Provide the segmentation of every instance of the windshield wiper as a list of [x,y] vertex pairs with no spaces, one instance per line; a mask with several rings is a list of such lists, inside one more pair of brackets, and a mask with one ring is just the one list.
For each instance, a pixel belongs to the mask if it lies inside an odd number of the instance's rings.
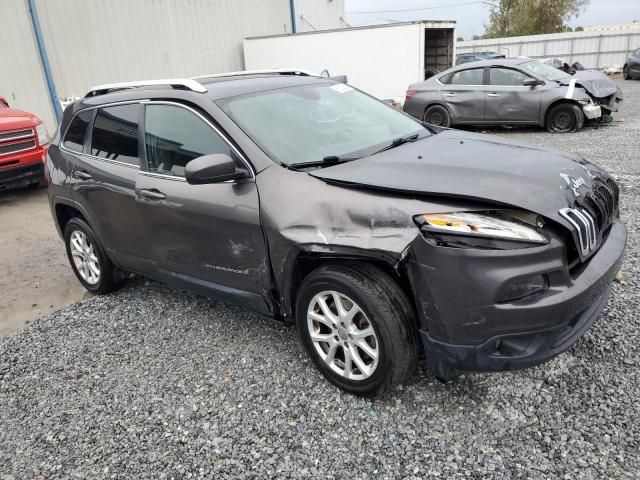
[[399,137],[391,141],[391,143],[369,155],[370,156],[377,154],[407,143],[410,143],[419,139],[421,133],[417,133],[403,137]]
[[314,167],[318,166],[322,167],[331,166],[339,164],[344,163],[362,158],[358,156],[354,157],[346,157],[335,155],[331,155],[329,156],[325,156],[322,160],[318,161],[305,162],[299,163],[290,164],[289,168],[295,169],[302,168]]

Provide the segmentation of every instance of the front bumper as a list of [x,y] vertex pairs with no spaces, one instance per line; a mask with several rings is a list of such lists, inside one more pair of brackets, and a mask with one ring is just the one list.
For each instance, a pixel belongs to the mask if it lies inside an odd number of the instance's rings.
[[[564,244],[555,238],[548,246],[509,251],[458,249],[429,245],[425,240],[413,246],[408,271],[409,277],[416,293],[416,302],[420,323],[420,333],[428,365],[437,377],[444,379],[455,377],[458,370],[497,371],[530,367],[550,359],[570,347],[592,324],[606,304],[613,279],[620,266],[626,242],[626,228],[620,223],[614,223],[597,253],[582,264],[570,270],[567,265]],[[535,274],[544,274],[550,283],[547,292],[512,302],[495,303],[496,295],[506,283],[515,278]]]
[[[41,182],[44,178],[44,165],[42,159],[45,154],[45,150],[41,149],[37,149],[24,155],[18,159],[19,162],[12,166],[0,168],[0,191],[15,188],[22,188]],[[2,158],[2,163],[10,160],[7,158]]]

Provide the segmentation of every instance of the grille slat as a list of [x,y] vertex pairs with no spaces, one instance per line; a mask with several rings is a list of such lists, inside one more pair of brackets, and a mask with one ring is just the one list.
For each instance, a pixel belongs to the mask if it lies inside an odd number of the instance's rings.
[[30,141],[7,144],[0,145],[0,156],[19,152],[29,150],[35,148],[36,144],[35,140],[28,140]]
[[577,233],[580,255],[583,261],[598,249],[602,241],[602,237],[612,224],[618,209],[618,199],[619,191],[617,186],[611,178],[604,181],[595,180],[592,185],[592,192],[576,202],[575,208],[563,208],[559,212],[574,228]]
[[28,129],[24,129],[8,132],[0,132],[0,141],[8,140],[12,140],[16,139],[29,137],[34,136],[33,129],[29,128]]

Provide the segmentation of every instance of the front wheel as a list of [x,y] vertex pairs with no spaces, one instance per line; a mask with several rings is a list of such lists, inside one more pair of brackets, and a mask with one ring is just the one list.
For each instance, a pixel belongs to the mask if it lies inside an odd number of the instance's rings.
[[82,219],[74,217],[65,226],[64,235],[66,250],[72,268],[78,279],[87,290],[95,294],[105,294],[120,288],[126,279],[126,275],[116,267],[110,261],[92,228]]
[[296,304],[296,322],[303,345],[319,370],[329,381],[348,392],[365,396],[377,396],[407,381],[416,369],[418,354],[418,342],[411,305],[397,283],[382,271],[372,266],[353,265],[321,267],[304,279]]
[[562,103],[552,107],[547,113],[546,118],[546,126],[548,131],[554,133],[564,133],[573,132],[582,128],[584,121],[584,115],[579,106],[571,103]]
[[625,80],[630,80],[631,78],[629,71],[629,69],[628,65],[625,65],[623,68],[623,76]]
[[424,122],[437,126],[443,127],[447,127],[447,128],[451,126],[451,118],[447,109],[440,105],[435,105],[430,107],[426,110],[423,118]]

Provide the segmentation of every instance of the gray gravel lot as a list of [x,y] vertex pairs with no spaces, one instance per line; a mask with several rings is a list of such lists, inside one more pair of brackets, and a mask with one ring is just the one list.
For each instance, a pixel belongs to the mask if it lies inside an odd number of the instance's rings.
[[576,152],[607,167],[621,183],[623,216],[630,234],[624,270],[632,275],[628,284],[614,284],[612,297],[599,322],[569,351],[546,365],[520,372],[496,374],[469,374],[445,386],[435,381],[429,372],[422,372],[413,383],[379,400],[365,400],[341,393],[323,380],[299,345],[295,330],[234,307],[139,279],[133,281],[117,294],[93,298],[32,322],[24,331],[0,340],[0,479],[11,478],[444,478],[640,478],[640,379],[638,257],[640,250],[640,163],[640,82],[621,82],[625,93],[624,122],[567,135],[552,135],[540,130],[491,131],[496,134]]

